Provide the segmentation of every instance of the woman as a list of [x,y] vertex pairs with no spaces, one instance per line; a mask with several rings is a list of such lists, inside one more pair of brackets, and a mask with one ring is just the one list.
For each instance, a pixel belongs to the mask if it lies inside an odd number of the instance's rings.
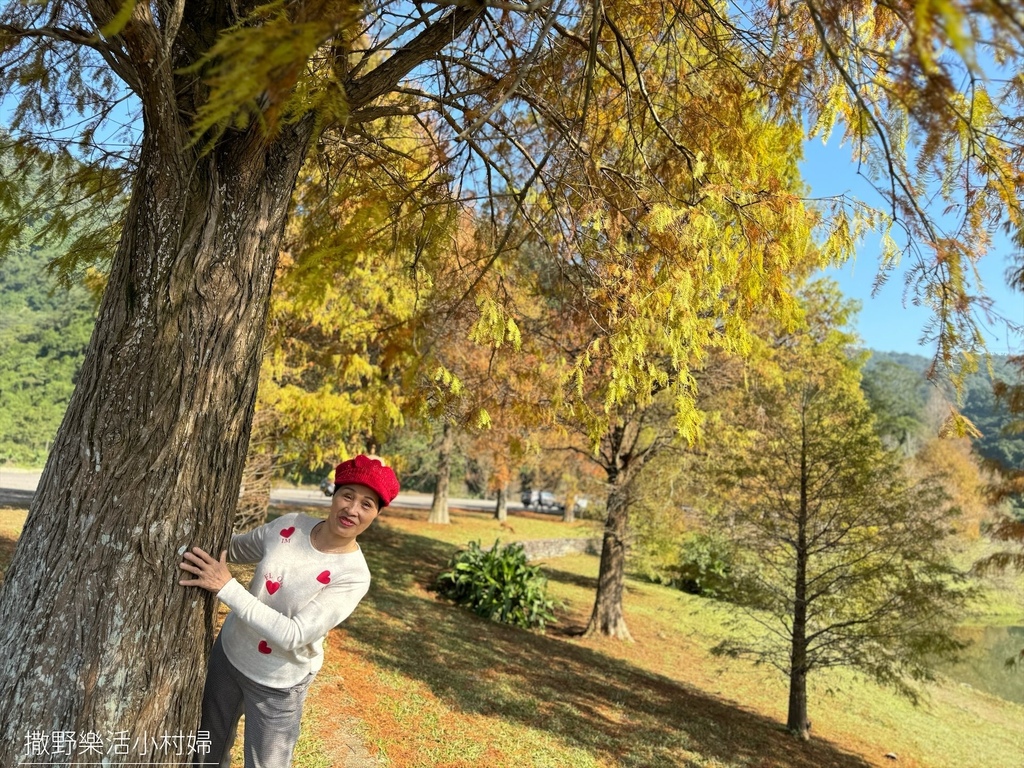
[[[286,515],[245,534],[232,537],[229,549],[218,560],[198,547],[185,553],[180,568],[193,576],[178,583],[210,590],[231,609],[212,650],[203,698],[202,731],[209,733],[210,753],[202,758],[206,765],[230,766],[230,753],[239,716],[246,714],[244,748],[245,768],[286,768],[290,766],[306,691],[323,662],[323,640],[328,631],[349,616],[369,588],[370,574],[356,539],[397,495],[400,486],[393,470],[375,458],[360,455],[337,466],[330,514],[325,521],[297,513]],[[226,561],[258,563],[248,591],[231,576]]]

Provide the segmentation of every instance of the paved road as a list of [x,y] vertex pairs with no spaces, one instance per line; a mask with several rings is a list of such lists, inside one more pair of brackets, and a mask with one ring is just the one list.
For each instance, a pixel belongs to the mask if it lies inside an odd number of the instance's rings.
[[[32,500],[41,472],[0,467],[0,506],[28,508]],[[329,506],[331,500],[318,490],[279,488],[272,491],[271,498],[273,503],[282,505]],[[392,502],[392,506],[425,509],[430,507],[432,499],[429,494],[415,493],[400,493],[396,499]],[[450,498],[449,503],[450,508],[492,511],[495,506],[495,500]],[[510,511],[522,510],[522,504],[510,501],[508,507]]]
[[28,508],[34,495],[40,474],[38,471],[29,471],[0,467],[0,506],[23,508]]

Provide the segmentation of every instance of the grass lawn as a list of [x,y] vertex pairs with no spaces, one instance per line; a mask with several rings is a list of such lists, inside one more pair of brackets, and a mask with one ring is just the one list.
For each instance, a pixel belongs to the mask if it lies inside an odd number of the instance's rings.
[[[787,691],[784,679],[772,669],[712,656],[707,650],[730,632],[730,607],[657,586],[628,579],[624,610],[636,643],[580,638],[575,632],[585,624],[594,596],[599,558],[581,555],[552,559],[544,564],[553,596],[560,602],[558,621],[543,634],[496,625],[436,599],[426,587],[457,547],[467,542],[596,535],[599,529],[585,520],[569,528],[549,517],[512,515],[504,529],[486,513],[454,513],[452,526],[428,525],[425,512],[390,510],[360,539],[375,578],[370,593],[353,616],[328,637],[327,663],[311,689],[296,768],[369,766],[354,750],[363,741],[377,764],[394,768],[447,767],[656,768],[661,765],[694,768],[859,768],[891,765],[939,768],[1020,768],[1024,763],[1024,708],[952,683],[928,684],[918,707],[851,673],[823,673],[811,678],[810,707],[813,740],[804,745],[783,731]],[[25,515],[0,511],[0,570]],[[351,743],[346,737],[354,730],[360,738]]]

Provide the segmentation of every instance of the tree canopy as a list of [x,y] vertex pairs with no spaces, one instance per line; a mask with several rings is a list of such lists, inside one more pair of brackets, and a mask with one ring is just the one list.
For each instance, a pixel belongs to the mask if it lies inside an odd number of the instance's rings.
[[[755,150],[743,125],[752,115],[824,138],[839,126],[860,170],[886,201],[882,211],[845,198],[820,201],[829,258],[849,252],[853,238],[870,226],[903,231],[899,241],[911,265],[912,298],[933,309],[937,363],[951,368],[968,361],[980,343],[972,319],[986,299],[973,291],[972,264],[984,255],[996,226],[1021,232],[1021,207],[1016,195],[1021,85],[1013,73],[1023,50],[1022,20],[1003,3],[764,2],[465,3],[418,5],[291,1],[180,8],[176,4],[52,2],[44,6],[9,4],[0,31],[5,61],[0,88],[14,112],[4,146],[22,160],[43,161],[53,173],[53,185],[15,210],[51,210],[45,234],[66,234],[82,196],[90,200],[92,227],[81,230],[64,269],[110,252],[120,218],[98,215],[117,206],[139,159],[139,114],[151,114],[165,98],[179,111],[177,141],[213,148],[218,137],[254,125],[271,136],[300,121],[313,121],[320,149],[336,143],[351,151],[382,155],[366,125],[406,115],[429,135],[439,178],[451,179],[465,199],[493,203],[578,245],[600,232],[642,235],[652,242],[687,210],[707,210],[688,224],[695,238],[717,238],[723,222],[708,209],[711,202],[748,215],[782,206],[790,193],[744,176],[727,134],[742,151]],[[13,206],[18,176],[12,173],[0,186],[3,201]],[[888,269],[902,255],[889,237],[881,263]],[[752,267],[746,281],[770,286],[764,266]],[[771,228],[754,221],[743,236],[772,235]],[[717,145],[700,145],[710,128]]]

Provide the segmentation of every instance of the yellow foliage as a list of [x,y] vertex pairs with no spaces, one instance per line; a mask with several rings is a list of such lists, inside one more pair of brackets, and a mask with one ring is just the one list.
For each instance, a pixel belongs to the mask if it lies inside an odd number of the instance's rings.
[[205,55],[186,71],[203,75],[210,94],[201,105],[193,125],[193,143],[213,142],[228,128],[243,129],[255,120],[269,136],[275,134],[281,122],[294,122],[312,110],[324,111],[334,120],[343,119],[347,109],[343,87],[335,80],[331,67],[308,66],[313,55],[331,35],[342,35],[361,10],[361,5],[351,0],[329,0],[293,5],[282,0],[273,0],[255,8],[237,24],[223,32]]

